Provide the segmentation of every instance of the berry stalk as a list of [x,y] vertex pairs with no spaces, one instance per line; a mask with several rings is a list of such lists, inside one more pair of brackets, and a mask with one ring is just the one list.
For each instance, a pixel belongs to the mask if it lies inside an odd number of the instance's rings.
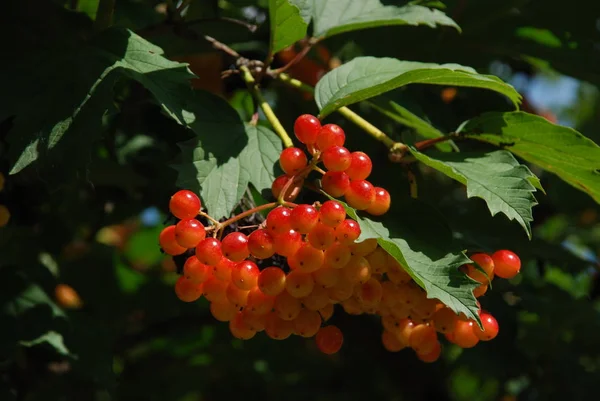
[[262,95],[256,81],[247,66],[241,66],[240,68],[243,78],[246,83],[249,90],[252,94],[274,130],[280,138],[286,148],[293,147],[293,143],[292,140],[268,103]]

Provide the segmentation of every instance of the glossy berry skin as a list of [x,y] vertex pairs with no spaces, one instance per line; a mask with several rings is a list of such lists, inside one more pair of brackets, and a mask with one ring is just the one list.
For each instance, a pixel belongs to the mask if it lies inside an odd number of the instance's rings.
[[284,271],[278,267],[268,267],[260,272],[257,284],[261,291],[266,294],[272,296],[280,295],[279,294],[284,291],[285,287],[286,279],[286,275]]
[[275,253],[273,236],[266,230],[263,229],[259,229],[252,232],[248,237],[248,248],[251,254],[255,257],[259,259],[266,259],[272,257]]
[[319,132],[321,128],[321,124],[319,120],[314,116],[308,114],[304,114],[297,118],[294,124],[294,132],[298,140],[302,143],[308,145],[316,143]]
[[484,330],[481,330],[478,326],[474,324],[473,327],[474,334],[482,341],[489,341],[495,338],[498,334],[499,330],[499,326],[497,320],[490,314],[486,312],[481,312],[480,316]]
[[175,234],[176,226],[172,225],[164,228],[159,235],[159,243],[164,252],[170,255],[176,256],[185,253],[187,250],[187,248],[180,246],[176,240]]
[[302,234],[306,234],[312,230],[316,226],[319,221],[319,213],[313,206],[306,204],[301,204],[292,209],[290,219],[290,223],[292,228],[298,232]]
[[335,242],[329,247],[325,250],[324,255],[324,266],[335,269],[339,269],[344,267],[352,258],[352,254],[350,249],[348,245],[339,242]]
[[302,298],[308,296],[312,291],[314,287],[315,283],[313,276],[309,273],[305,273],[295,270],[288,273],[286,280],[286,291],[295,298]]
[[439,341],[435,342],[434,347],[430,352],[426,353],[417,353],[417,357],[423,362],[428,363],[432,363],[438,360],[441,354],[441,345]]
[[360,235],[361,231],[359,226],[357,222],[353,220],[349,219],[345,219],[340,225],[335,228],[336,234],[336,240],[341,243],[348,245],[353,243]]
[[294,327],[294,331],[296,334],[306,338],[313,337],[319,331],[322,321],[320,314],[318,312],[305,309],[303,309],[296,318],[292,322]]
[[196,250],[196,256],[202,263],[213,266],[216,266],[219,262],[222,256],[221,244],[219,240],[215,238],[206,238],[197,245]]
[[288,257],[288,264],[292,270],[298,270],[306,273],[310,273],[320,269],[324,262],[324,252],[314,247],[307,243],[304,243],[292,256]]
[[384,347],[387,351],[392,352],[397,352],[405,348],[407,346],[399,340],[397,336],[389,331],[385,330],[382,334],[381,340]]
[[251,254],[248,248],[248,237],[244,234],[240,232],[232,232],[224,237],[221,244],[221,247],[223,255],[224,256],[235,262],[240,262],[245,259]]
[[484,270],[485,274],[478,269],[473,265],[467,265],[467,275],[482,284],[488,285],[489,281],[493,279],[494,275],[494,262],[491,256],[484,253],[478,253],[469,257],[476,263]]
[[349,151],[345,147],[339,146],[332,146],[323,151],[322,155],[322,159],[326,169],[330,171],[335,171],[339,172],[344,171],[350,166],[351,160],[351,155]]
[[258,266],[252,261],[247,260],[239,263],[236,266],[232,271],[231,280],[234,285],[243,290],[247,291],[252,289],[256,287],[258,282],[258,278],[260,273]]
[[220,280],[228,282],[231,281],[231,277],[233,269],[234,269],[238,262],[235,262],[225,257],[221,257],[220,261],[215,265],[213,267],[213,275]]
[[270,211],[266,219],[266,229],[273,235],[281,234],[288,232],[291,228],[291,210],[288,208],[280,206]]
[[183,268],[183,276],[187,278],[191,283],[199,284],[207,280],[212,275],[213,269],[211,266],[202,263],[194,256],[190,256],[186,261]]
[[178,244],[186,248],[192,248],[196,247],[198,243],[206,237],[206,232],[204,227],[198,220],[194,219],[187,219],[179,221],[176,225],[175,234],[176,242],[177,240]]
[[343,335],[341,331],[338,327],[333,325],[329,325],[321,328],[316,335],[316,344],[320,351],[328,355],[336,354],[341,348],[343,344]]
[[317,139],[317,146],[319,150],[323,151],[330,147],[335,146],[343,146],[345,142],[345,134],[343,130],[339,125],[335,124],[326,124],[320,129]]
[[369,208],[375,200],[376,196],[375,188],[373,186],[369,181],[363,180],[356,181],[351,181],[350,185],[348,189],[345,194],[345,198],[348,205],[358,210],[365,210]]
[[438,332],[443,333],[450,333],[454,331],[458,317],[459,316],[449,308],[445,307],[438,310],[433,314],[432,319],[435,328]]
[[200,298],[202,294],[202,284],[195,284],[183,276],[180,276],[175,285],[175,292],[178,298],[184,302],[192,302]]
[[301,170],[306,167],[308,162],[307,157],[303,150],[295,147],[291,147],[283,150],[280,156],[279,162],[282,169],[286,174],[291,175],[295,174]]
[[287,232],[275,235],[274,238],[274,249],[277,254],[288,257],[292,255],[299,249],[302,244],[302,235],[294,230],[290,229]]
[[474,332],[474,326],[476,326],[473,321],[469,321],[457,320],[454,332],[452,332],[452,336],[453,342],[457,345],[462,348],[471,348],[475,346],[479,341],[479,339]]
[[169,204],[169,209],[174,216],[180,219],[192,219],[197,216],[201,209],[201,202],[198,196],[189,190],[180,190],[171,197]]
[[391,198],[389,192],[383,188],[379,187],[375,187],[375,199],[371,205],[366,209],[366,212],[374,216],[379,216],[384,214],[390,209],[391,203]]
[[414,327],[409,337],[409,346],[414,349],[417,353],[426,354],[430,352],[434,349],[437,342],[437,335],[433,327],[425,324],[421,324]]
[[341,203],[336,201],[329,200],[329,201],[324,202],[319,211],[319,216],[321,223],[327,226],[332,227],[336,227],[344,221],[346,217],[346,213],[345,209]]
[[521,263],[520,259],[514,252],[507,250],[500,250],[491,255],[494,262],[494,273],[499,277],[507,279],[510,279],[516,276],[519,272],[521,267]]
[[344,172],[337,172],[329,171],[324,174],[321,180],[321,185],[324,191],[330,195],[334,197],[340,197],[344,195],[347,191],[350,185],[350,179],[348,175]]
[[321,223],[319,223],[308,233],[307,238],[309,243],[314,247],[318,249],[325,250],[331,246],[334,242],[336,238],[336,234],[334,228],[325,225]]
[[351,180],[363,180],[367,178],[371,173],[372,169],[372,162],[368,155],[363,152],[358,151],[351,153],[351,162],[349,167],[344,171],[347,173]]

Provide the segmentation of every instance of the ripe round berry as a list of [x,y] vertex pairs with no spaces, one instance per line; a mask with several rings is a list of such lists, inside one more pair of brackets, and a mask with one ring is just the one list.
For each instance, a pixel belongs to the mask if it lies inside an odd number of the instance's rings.
[[521,267],[521,263],[520,259],[514,252],[507,250],[500,250],[491,255],[494,262],[494,271],[497,276],[506,279],[510,279],[516,276],[519,272]]
[[278,234],[274,236],[274,249],[277,254],[288,257],[292,255],[299,249],[302,244],[302,235],[294,230],[291,229],[286,232]]
[[176,240],[175,233],[176,227],[175,225],[171,225],[164,228],[159,235],[159,243],[164,252],[168,254],[173,256],[182,254],[186,252],[187,248],[180,246]]
[[266,315],[267,311],[265,314],[257,314],[250,311],[247,305],[242,312],[243,320],[247,327],[256,332],[260,332],[264,331],[265,327]]
[[328,294],[328,290],[320,285],[315,285],[311,293],[306,297],[301,300],[304,307],[309,310],[316,311],[320,310],[330,303],[330,299]]
[[327,322],[332,316],[334,312],[334,307],[332,303],[329,303],[328,305],[320,309],[319,312],[324,322]]
[[335,124],[325,124],[320,130],[316,142],[319,150],[323,151],[330,147],[335,146],[343,146],[345,142],[345,134],[343,130],[339,125]]
[[334,243],[336,236],[336,232],[332,227],[319,223],[308,233],[307,238],[309,243],[314,247],[318,249],[324,250],[330,247]]
[[437,337],[435,330],[432,326],[425,324],[421,324],[414,327],[409,337],[409,346],[414,349],[418,353],[423,354],[427,354],[432,351],[435,347],[436,343],[438,342]]
[[364,180],[359,180],[355,181],[351,181],[350,185],[348,189],[345,194],[345,198],[348,205],[358,210],[364,210],[368,209],[375,200],[376,196],[375,189],[372,184],[368,181]]
[[232,271],[231,279],[233,284],[234,284],[239,288],[243,290],[251,290],[257,286],[258,278],[260,271],[257,265],[251,261],[247,260],[239,263],[236,266]]
[[321,124],[319,120],[314,116],[308,114],[304,114],[297,118],[294,124],[294,132],[297,138],[300,142],[308,145],[316,143],[319,132],[321,128]]
[[295,298],[302,298],[308,296],[314,288],[315,282],[313,276],[309,273],[305,273],[298,270],[294,270],[289,273],[286,278],[286,291]]
[[199,242],[206,238],[206,232],[204,227],[198,220],[194,219],[185,219],[187,220],[182,220],[177,223],[175,231],[175,238],[179,245],[186,248],[193,248],[197,246]]
[[248,297],[250,290],[243,290],[239,288],[233,283],[230,281],[226,289],[226,296],[229,302],[236,306],[237,309],[244,307],[247,303]]
[[471,321],[457,320],[454,332],[452,334],[453,342],[457,345],[462,348],[471,348],[475,346],[479,341],[479,339],[474,332],[473,326],[477,326]]
[[325,288],[330,288],[336,285],[340,278],[340,269],[329,267],[324,267],[319,269],[312,273],[313,277],[314,277],[315,283]]
[[470,255],[470,259],[474,261],[480,268],[484,270],[485,273],[482,272],[473,265],[467,265],[467,275],[482,284],[486,285],[493,279],[494,275],[494,262],[491,256],[484,253],[479,253],[471,256]]
[[202,284],[196,284],[192,282],[183,276],[180,276],[175,285],[175,293],[179,299],[185,302],[192,302],[200,298],[202,294],[203,288]]
[[389,210],[391,203],[391,198],[389,192],[383,188],[379,187],[374,187],[375,193],[375,199],[373,203],[366,209],[366,212],[374,216],[379,216],[385,214]]
[[353,284],[360,283],[362,284],[367,282],[371,277],[371,268],[368,262],[365,257],[359,256],[354,256],[342,270],[342,277],[347,281]]
[[449,308],[445,307],[438,310],[433,314],[432,319],[435,328],[438,332],[443,333],[449,333],[454,331],[458,317],[458,315],[453,311]]
[[351,162],[349,167],[344,171],[347,173],[351,180],[363,180],[367,178],[371,173],[372,169],[372,162],[368,155],[363,152],[358,151],[351,153]]
[[223,238],[221,245],[221,249],[224,256],[235,262],[240,262],[245,259],[251,254],[248,248],[248,237],[244,234],[240,232],[231,232]]
[[247,302],[245,309],[256,315],[264,315],[271,311],[274,305],[275,297],[270,295],[265,294],[259,287],[257,287],[249,291]]
[[384,330],[382,334],[381,340],[384,347],[387,351],[393,352],[397,352],[405,348],[407,346],[400,341],[396,335],[391,333],[390,331]]
[[312,230],[315,227],[319,220],[319,213],[313,206],[306,204],[301,204],[292,209],[290,219],[290,223],[292,228],[298,232],[302,234],[306,234]]
[[278,267],[268,267],[260,272],[258,279],[258,286],[262,292],[268,295],[273,296],[278,295],[285,290],[286,274],[282,269]]
[[413,329],[417,326],[416,325],[412,320],[408,319],[401,319],[398,323],[397,333],[399,340],[403,342],[404,344],[408,344],[409,343],[409,339]]
[[326,225],[331,227],[335,227],[342,223],[346,217],[346,213],[345,209],[341,203],[337,201],[331,200],[324,202],[319,211],[319,217],[321,222]]
[[291,175],[295,174],[301,170],[306,167],[308,162],[307,157],[303,150],[295,147],[291,147],[283,150],[280,156],[279,162],[282,169],[286,174]]
[[316,335],[316,344],[320,351],[328,355],[335,354],[340,350],[343,343],[343,335],[341,331],[338,327],[333,325],[329,325],[321,328]]
[[324,261],[323,265],[330,268],[339,269],[345,266],[352,258],[352,254],[348,245],[336,242],[326,249],[324,255]]
[[366,283],[360,285],[355,292],[356,298],[365,306],[369,307],[373,306],[377,306],[381,302],[383,290],[380,281],[372,277],[365,282]]
[[267,230],[259,229],[252,232],[248,237],[248,248],[251,254],[255,257],[259,259],[265,259],[269,258],[273,256],[275,252],[274,247],[274,241],[271,235]]
[[336,285],[328,289],[328,293],[329,297],[333,302],[338,303],[343,302],[353,296],[354,284],[342,278],[341,277]]
[[207,299],[212,302],[228,302],[226,294],[226,289],[229,284],[227,281],[223,281],[214,276],[210,276],[202,285],[203,293],[206,298]]
[[435,341],[434,347],[430,352],[426,353],[417,353],[417,357],[423,362],[428,363],[432,363],[438,360],[441,354],[441,345],[439,341]]
[[350,180],[348,176],[345,172],[339,172],[327,171],[323,176],[321,180],[321,185],[324,191],[330,195],[334,197],[340,197],[344,195],[348,189],[350,185]]
[[215,302],[210,302],[210,311],[213,317],[217,320],[221,322],[228,322],[234,319],[239,310],[235,305],[228,301],[219,301]]
[[[289,186],[283,199],[286,201],[290,202],[294,201],[299,194],[301,190],[304,180],[302,179],[298,179]],[[292,178],[286,175],[281,175],[274,180],[272,184],[271,190],[274,197],[278,199],[281,193],[288,182]]]
[[353,255],[367,256],[368,255],[376,250],[378,246],[377,240],[375,238],[371,238],[351,245],[350,248]]
[[213,272],[214,276],[220,280],[228,282],[231,281],[232,272],[238,262],[235,262],[225,257],[221,257],[219,261],[213,268]]
[[341,243],[347,245],[351,244],[359,237],[361,232],[359,224],[355,221],[350,219],[345,219],[342,223],[335,228],[336,236],[336,240]]
[[250,339],[254,337],[257,332],[253,330],[244,322],[242,313],[238,312],[234,318],[229,323],[229,328],[231,333],[234,337],[239,339],[246,340]]
[[269,338],[277,340],[283,340],[289,337],[294,331],[294,327],[292,321],[282,319],[274,312],[267,314],[265,321],[265,332]]
[[291,228],[291,209],[281,206],[270,211],[266,219],[266,229],[273,235],[281,234],[288,232]]
[[302,305],[300,300],[296,298],[291,295],[286,291],[285,291],[275,297],[274,309],[277,314],[281,319],[290,321],[296,318],[302,309]]
[[374,251],[369,254],[365,256],[371,266],[373,270],[373,273],[380,274],[387,272],[388,253],[380,247],[377,247]]
[[83,303],[81,298],[78,293],[74,288],[67,284],[58,284],[55,288],[54,294],[58,304],[64,308],[71,309],[78,309],[82,307]]
[[180,190],[173,195],[170,200],[169,205],[170,212],[176,217],[180,219],[192,219],[197,216],[201,209],[201,202],[198,196],[189,190]]
[[292,256],[288,257],[287,261],[291,269],[307,273],[313,272],[319,269],[323,265],[324,259],[324,255],[323,251],[314,247],[307,243],[303,243],[302,245]]
[[207,280],[212,275],[213,269],[211,266],[201,263],[195,256],[191,256],[185,261],[183,269],[183,275],[190,281],[195,284],[199,284]]
[[313,311],[305,309],[303,309],[299,314],[293,321],[294,331],[296,334],[306,338],[312,337],[317,334],[321,326],[322,320],[320,315],[317,311]]
[[482,312],[480,315],[483,327],[482,331],[478,326],[474,324],[473,327],[474,334],[482,341],[488,341],[494,339],[498,334],[499,330],[499,326],[497,320],[490,314],[486,312]]
[[346,170],[350,166],[351,160],[351,155],[349,151],[345,147],[339,146],[332,146],[323,151],[322,156],[323,162],[327,170],[332,171],[336,171],[341,172]]
[[196,248],[196,257],[203,263],[212,266],[216,266],[219,262],[222,256],[221,244],[219,240],[215,238],[206,238],[200,242]]

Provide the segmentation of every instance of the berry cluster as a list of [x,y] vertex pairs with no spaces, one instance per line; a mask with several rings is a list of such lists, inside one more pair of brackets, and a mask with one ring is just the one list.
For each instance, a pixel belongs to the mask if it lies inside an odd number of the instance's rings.
[[[299,193],[306,175],[312,170],[320,171],[323,175],[321,182],[322,189],[333,197],[344,197],[348,205],[358,210],[363,210],[372,215],[380,216],[389,210],[391,199],[388,191],[380,187],[375,187],[367,180],[372,170],[372,162],[368,155],[361,151],[351,152],[343,146],[345,142],[345,134],[342,128],[335,124],[327,124],[322,126],[317,118],[307,113],[297,118],[294,125],[294,132],[298,140],[305,145],[312,158],[310,163],[306,154],[302,149],[295,147],[285,149],[280,156],[280,165],[285,174],[279,177],[273,182],[272,191],[275,197],[288,201],[293,201]],[[327,171],[321,170],[317,165],[322,162]]]
[[[177,224],[166,227],[160,235],[159,241],[164,251],[174,256],[187,253],[182,276],[176,281],[175,292],[182,301],[192,302],[203,296],[210,302],[210,311],[217,320],[227,322],[233,335],[241,339],[249,339],[262,330],[271,338],[281,340],[293,334],[305,337],[315,337],[317,347],[326,354],[333,354],[342,347],[343,334],[335,325],[322,325],[334,314],[334,305],[340,304],[346,313],[356,315],[366,313],[380,316],[383,326],[382,343],[390,351],[397,351],[410,346],[424,362],[434,362],[442,352],[437,332],[445,334],[448,340],[464,348],[473,347],[477,342],[494,339],[498,332],[498,325],[493,316],[486,312],[479,313],[485,330],[481,330],[473,321],[458,315],[435,299],[429,299],[402,266],[373,239],[357,242],[361,229],[354,220],[347,219],[345,210],[340,202],[331,200],[313,205],[302,204],[276,207],[269,212],[264,223],[248,235],[238,231],[227,234],[222,240],[207,235],[215,226],[205,228],[196,218],[201,212],[201,200],[190,191],[183,190],[176,193],[170,200],[170,212],[180,220]],[[476,291],[477,296],[482,296],[493,276],[511,278],[520,270],[520,259],[510,251],[502,250],[490,255],[476,254],[471,257],[476,264],[463,266],[463,271],[482,284]]]
[[[0,227],[6,226],[8,223],[10,219],[11,215],[9,210],[5,205],[1,204],[0,205]],[[2,192],[4,188],[5,182],[5,177],[3,173],[0,173],[0,192]]]

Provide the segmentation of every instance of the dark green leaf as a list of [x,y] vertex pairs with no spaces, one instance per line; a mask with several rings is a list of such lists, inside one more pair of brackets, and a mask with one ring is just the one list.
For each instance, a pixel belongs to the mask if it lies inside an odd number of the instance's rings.
[[417,5],[407,5],[402,7],[390,6],[385,6],[378,0],[364,0],[360,1],[348,0],[319,0],[314,2],[313,18],[314,22],[314,37],[328,37],[345,32],[382,26],[399,25],[424,25],[434,28],[439,25],[452,27],[460,31],[457,24],[449,17],[441,11]]
[[315,91],[315,99],[320,110],[320,116],[324,117],[337,109],[381,94],[406,85],[415,83],[471,87],[493,90],[506,96],[517,106],[521,97],[513,87],[494,76],[478,74],[474,69],[456,64],[438,64],[403,61],[391,58],[359,57],[326,74],[317,84]]
[[600,147],[591,140],[573,129],[553,124],[541,117],[522,112],[510,112],[506,113],[488,113],[467,122],[460,131],[470,138],[500,146],[525,160],[557,175],[565,181],[590,195],[596,202],[600,203]]
[[497,151],[485,153],[434,153],[426,155],[411,147],[410,151],[418,160],[466,186],[468,197],[479,197],[485,201],[492,215],[502,212],[511,220],[516,220],[525,230],[529,238],[531,238],[532,207],[537,204],[533,193],[536,189],[532,183],[532,179],[538,180],[526,166],[520,164],[508,151]]
[[31,347],[37,345],[46,343],[55,349],[59,354],[66,355],[71,355],[68,349],[65,345],[63,335],[55,331],[50,331],[33,340],[20,340],[19,344],[27,347]]
[[[309,21],[303,18],[308,18],[306,13],[308,4],[307,1],[273,0],[269,0],[270,25],[271,31],[271,53],[276,53],[285,48],[293,44],[306,36]],[[303,11],[302,15],[300,9],[294,2],[302,6]]]

